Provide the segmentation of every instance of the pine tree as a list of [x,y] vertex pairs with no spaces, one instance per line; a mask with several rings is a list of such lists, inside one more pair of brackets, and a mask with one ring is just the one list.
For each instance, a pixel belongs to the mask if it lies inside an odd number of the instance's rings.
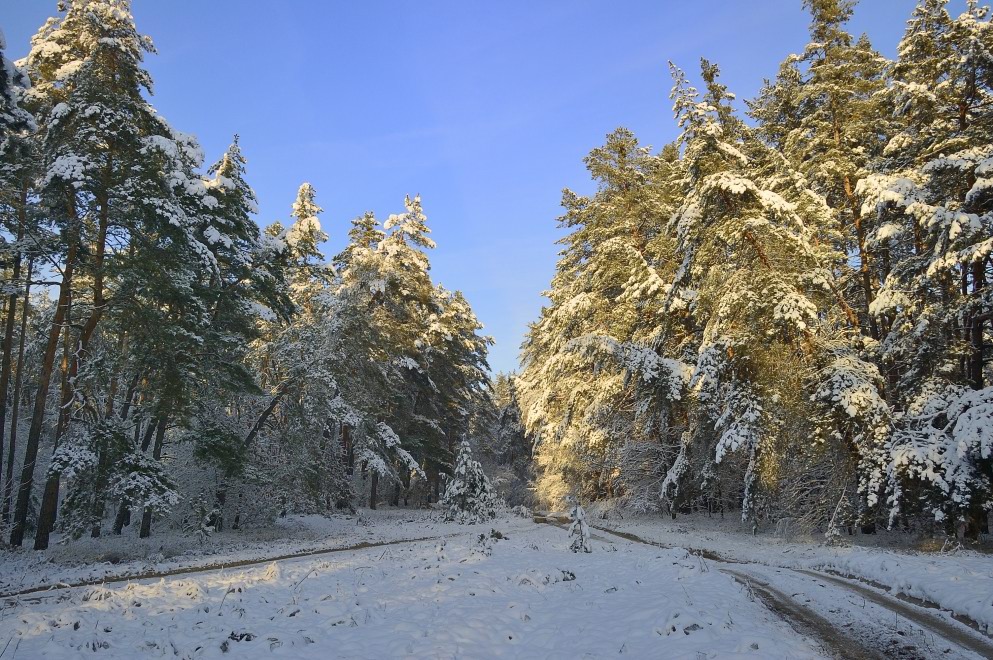
[[[112,293],[109,285],[120,273],[143,268],[149,255],[139,250],[141,237],[161,233],[186,240],[188,233],[180,205],[173,203],[171,174],[182,166],[159,168],[134,166],[148,161],[151,151],[172,163],[181,159],[188,145],[161,118],[142,95],[151,89],[151,80],[142,66],[143,53],[154,51],[150,40],[136,31],[127,0],[80,0],[67,5],[64,16],[49,21],[33,39],[26,66],[34,84],[26,100],[38,109],[43,170],[38,191],[47,213],[55,220],[61,245],[62,279],[41,370],[18,493],[11,542],[19,546],[23,536],[54,361],[62,328],[79,327],[77,336],[65,340],[76,348],[68,354],[55,441],[57,445],[66,437],[83,404],[78,380],[103,321],[129,307],[128,296]],[[59,491],[58,474],[50,473],[42,504],[35,547],[46,547]],[[108,249],[120,236],[135,239],[135,250]],[[73,326],[66,325],[71,301]],[[168,198],[164,206],[149,202]]]
[[572,522],[569,528],[569,538],[576,537],[571,543],[570,548],[574,553],[582,552],[587,553],[592,553],[591,538],[589,526],[586,520],[586,512],[580,504],[577,498],[570,497],[571,503],[570,518]]
[[355,414],[343,397],[341,374],[345,373],[347,359],[341,334],[343,325],[328,268],[317,244],[327,239],[321,231],[314,189],[304,183],[293,206],[296,223],[287,231],[276,223],[266,231],[278,243],[295,313],[288,323],[269,323],[253,346],[252,362],[257,365],[262,384],[269,394],[264,400],[265,407],[255,426],[260,457],[270,456],[260,468],[276,473],[280,492],[294,510],[329,512],[336,507],[350,507],[354,494],[348,481],[340,436],[342,418]]
[[315,202],[316,192],[310,183],[303,183],[298,190],[297,197],[292,206],[292,216],[294,220],[283,236],[283,240],[291,256],[291,260],[297,264],[297,268],[313,278],[320,278],[323,264],[323,257],[318,246],[329,238],[323,231],[318,217],[322,210]]
[[30,87],[30,81],[23,71],[3,55],[7,47],[4,35],[0,31],[0,135],[3,141],[0,153],[6,153],[9,147],[7,142],[13,136],[20,132],[27,131],[35,127],[35,122],[30,112],[22,106],[22,96],[26,88]]
[[[824,397],[827,416],[818,416],[818,383],[834,380],[843,364],[830,359],[838,350],[857,363],[858,356],[837,333],[838,321],[851,314],[834,281],[842,256],[831,247],[835,230],[827,205],[781,157],[755,138],[729,105],[733,97],[717,80],[717,68],[704,60],[702,70],[707,90],[702,102],[679,71],[675,71],[674,105],[682,130],[683,159],[693,185],[673,219],[678,252],[683,255],[665,305],[674,315],[686,310],[696,328],[697,356],[691,382],[694,405],[679,453],[661,487],[664,497],[668,488],[678,489],[688,467],[701,450],[719,464],[731,453],[743,451],[748,458],[742,516],[751,516],[757,486],[770,490],[785,476],[780,466],[793,464],[809,435],[821,433],[847,441],[863,465],[861,491],[873,503],[880,486],[879,445],[886,418],[879,420],[879,383],[871,378],[846,385],[860,388],[859,406],[842,407],[844,415],[830,416],[843,395]],[[829,429],[804,428],[804,421],[820,418]]]
[[621,437],[639,442],[659,428],[643,414],[653,403],[656,386],[668,393],[675,363],[662,361],[654,346],[661,318],[656,311],[668,286],[665,264],[671,261],[671,238],[660,228],[674,207],[678,167],[673,167],[674,150],[668,148],[659,158],[649,154],[628,130],[619,129],[608,136],[606,145],[591,152],[585,163],[600,188],[594,197],[580,197],[567,190],[562,197],[566,212],[559,223],[573,231],[561,241],[564,246],[549,296],[551,304],[528,332],[522,355],[524,368],[518,382],[524,421],[528,431],[543,439],[535,454],[541,468],[538,485],[541,496],[555,502],[577,488],[591,498],[612,492],[617,485],[611,478]]
[[495,497],[492,487],[481,466],[473,457],[468,441],[461,440],[454,469],[447,482],[444,495],[440,503],[445,509],[445,519],[463,524],[479,524],[495,517]]
[[943,0],[925,0],[916,7],[899,47],[888,102],[900,129],[887,144],[880,172],[860,185],[865,207],[880,218],[876,239],[885,247],[893,266],[871,311],[892,328],[882,346],[882,358],[894,381],[895,404],[902,412],[890,450],[891,522],[913,498],[904,489],[921,492],[934,516],[955,526],[959,535],[976,535],[990,497],[993,472],[988,438],[974,426],[976,420],[988,418],[989,378],[987,365],[993,315],[989,297],[993,225],[990,168],[993,161],[990,104],[993,99],[993,35],[988,8],[969,1],[964,13],[953,19]]
[[879,55],[864,36],[856,40],[844,28],[854,10],[855,0],[804,0],[804,6],[811,12],[810,42],[801,55],[791,56],[784,64],[775,84],[766,88],[757,102],[751,104],[752,116],[761,121],[762,129],[782,152],[808,180],[813,189],[826,199],[844,239],[839,248],[850,254],[858,272],[852,276],[859,291],[859,325],[877,341],[883,336],[875,318],[868,309],[876,294],[884,265],[878,262],[870,240],[874,216],[863,214],[856,188],[858,181],[867,175],[873,161],[881,153],[887,126],[880,123],[879,93],[885,88],[886,60]]
[[[11,435],[7,436],[8,400],[12,377],[15,370],[14,351],[19,299],[21,304],[20,314],[22,328],[27,321],[30,286],[31,259],[38,250],[29,248],[33,240],[38,241],[40,231],[29,225],[32,205],[30,201],[37,144],[34,133],[36,125],[32,114],[20,105],[30,82],[26,75],[3,55],[6,45],[4,37],[0,31],[0,228],[12,241],[0,235],[0,253],[4,264],[10,263],[9,279],[5,283],[2,293],[6,300],[6,312],[3,321],[2,349],[3,357],[0,363],[0,477],[2,477],[5,446],[9,455],[7,469],[12,474],[12,464],[15,453],[16,423],[11,421]],[[18,359],[16,367],[19,376],[21,371],[22,359]],[[11,477],[7,477],[5,489],[11,489]],[[19,393],[19,382],[14,385],[14,393]],[[15,396],[12,401],[15,408],[19,397]],[[16,419],[18,413],[14,412],[11,418]],[[25,269],[25,258],[30,261]]]

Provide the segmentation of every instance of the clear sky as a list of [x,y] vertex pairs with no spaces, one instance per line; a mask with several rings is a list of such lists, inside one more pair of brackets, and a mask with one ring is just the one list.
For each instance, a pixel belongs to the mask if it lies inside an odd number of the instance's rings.
[[[437,247],[431,257],[435,280],[465,293],[496,344],[489,360],[495,371],[513,370],[527,324],[537,318],[556,262],[560,189],[592,190],[581,159],[618,125],[633,129],[643,143],[660,146],[674,138],[666,63],[670,59],[695,76],[701,55],[722,65],[724,82],[742,98],[752,97],[785,56],[806,44],[808,19],[799,0],[506,0],[499,2],[372,0],[136,0],[134,11],[139,30],[153,38],[159,51],[146,62],[155,82],[155,106],[177,129],[197,135],[212,162],[238,132],[249,163],[248,177],[260,199],[260,224],[286,218],[300,182],[311,181],[325,210],[321,223],[331,237],[325,253],[332,256],[343,244],[349,220],[370,209],[381,219],[403,209],[403,195],[420,192]],[[892,56],[915,0],[862,0],[851,26],[853,33],[866,32],[880,52]],[[12,60],[27,53],[30,37],[55,9],[56,0],[0,0],[0,21]]]

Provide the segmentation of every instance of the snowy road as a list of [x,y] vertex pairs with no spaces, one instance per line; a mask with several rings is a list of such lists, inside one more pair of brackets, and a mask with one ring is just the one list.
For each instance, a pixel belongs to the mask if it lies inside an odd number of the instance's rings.
[[552,525],[532,525],[518,519],[493,523],[510,538],[478,538],[480,530],[428,541],[396,539],[393,543],[283,559],[275,562],[205,570],[123,583],[58,589],[8,601],[0,614],[0,658],[146,657],[433,658],[595,658],[620,655],[642,658],[804,658],[827,657],[968,658],[991,657],[981,637],[952,620],[941,620],[952,632],[934,625],[934,614],[868,589],[833,577],[749,563],[719,563],[683,550],[597,532],[593,554],[571,554],[565,532]]
[[230,570],[216,570],[122,584],[61,589],[4,608],[0,622],[0,658],[146,657],[207,658],[233,657],[352,658],[418,657],[423,658],[593,658],[622,655],[640,658],[823,658],[817,643],[797,633],[732,579],[705,561],[682,550],[665,550],[623,541],[595,544],[593,554],[571,554],[564,531],[545,525],[515,530],[504,540],[457,535],[444,540],[356,550]]

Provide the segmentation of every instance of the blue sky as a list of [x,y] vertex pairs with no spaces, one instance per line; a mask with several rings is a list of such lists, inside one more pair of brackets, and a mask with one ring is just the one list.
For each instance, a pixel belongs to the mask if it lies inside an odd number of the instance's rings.
[[[807,40],[808,19],[799,0],[622,1],[548,0],[538,2],[390,1],[136,0],[134,12],[139,29],[153,38],[159,51],[146,62],[155,82],[155,106],[177,129],[196,134],[212,162],[238,132],[249,163],[249,179],[260,199],[260,224],[286,218],[300,182],[311,181],[325,210],[321,222],[331,238],[325,252],[330,256],[341,248],[351,219],[370,209],[381,219],[402,209],[404,194],[420,193],[438,247],[431,256],[434,277],[449,288],[463,290],[496,344],[489,360],[495,371],[513,370],[526,325],[537,317],[556,262],[560,189],[592,192],[581,158],[617,126],[632,128],[644,144],[660,146],[674,138],[666,63],[670,59],[694,76],[701,56],[721,64],[724,82],[742,98],[752,97],[788,53],[800,51]],[[914,0],[863,0],[850,29],[867,33],[879,51],[892,57]],[[24,56],[32,34],[55,9],[55,0],[5,0],[0,25],[7,36],[9,58]]]

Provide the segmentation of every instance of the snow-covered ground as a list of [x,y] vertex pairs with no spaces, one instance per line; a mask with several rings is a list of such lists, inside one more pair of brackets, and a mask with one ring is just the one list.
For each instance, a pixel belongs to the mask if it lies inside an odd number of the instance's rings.
[[[502,518],[487,526],[480,543],[481,528],[445,528],[448,539],[389,545],[239,568],[109,585],[60,589],[6,602],[0,622],[0,640],[23,658],[244,657],[384,658],[406,656],[429,658],[592,658],[617,656],[683,658],[822,658],[816,643],[798,634],[733,579],[705,560],[678,549],[665,550],[634,543],[594,541],[592,554],[573,554],[564,530],[520,519]],[[424,515],[406,527],[382,514],[369,530],[379,529],[379,538],[430,535]],[[489,530],[493,527],[509,538],[491,539]]]
[[[484,526],[441,522],[433,511],[389,509],[333,518],[299,517],[283,520],[276,529],[217,534],[205,544],[169,534],[148,540],[114,538],[81,541],[41,552],[22,551],[0,554],[2,594],[47,585],[46,591],[3,598],[0,614],[0,659],[12,657],[161,657],[478,658],[595,658],[625,654],[635,657],[696,658],[752,657],[773,658],[839,657],[964,658],[986,657],[985,646],[963,644],[963,637],[978,636],[945,616],[942,620],[954,628],[942,630],[891,602],[825,575],[802,572],[809,568],[855,575],[931,601],[988,625],[993,618],[993,557],[972,552],[937,555],[870,547],[834,547],[807,541],[784,540],[767,533],[754,537],[732,521],[682,518],[675,522],[653,516],[595,519],[591,522],[674,548],[665,549],[595,532],[592,554],[573,554],[565,530],[507,514]],[[708,561],[698,551],[703,549],[739,563]],[[56,585],[94,580],[106,583],[65,588]],[[91,563],[114,552],[116,563]],[[270,561],[275,557],[309,552],[322,553]],[[160,572],[164,577],[138,578]]]
[[731,560],[781,567],[832,571],[878,583],[896,592],[927,600],[955,614],[963,615],[984,626],[993,634],[993,555],[964,550],[941,554],[854,545],[833,546],[811,540],[785,540],[767,532],[753,537],[745,527],[728,520],[724,523],[703,517],[685,517],[672,521],[656,516],[611,516],[606,520],[592,520],[598,526],[633,533],[642,538],[668,545],[712,552]]
[[[177,533],[159,533],[145,540],[133,536],[106,536],[96,539],[85,538],[65,544],[56,543],[46,551],[38,552],[25,548],[0,550],[0,594],[8,594],[24,590],[70,583],[86,582],[208,566],[220,566],[293,554],[349,547],[365,543],[380,543],[398,540],[440,536],[471,531],[477,527],[442,521],[437,513],[424,510],[387,508],[378,510],[363,509],[358,514],[330,517],[316,516],[290,516],[278,520],[274,528],[250,529],[215,534],[202,543],[188,535]],[[531,520],[512,517],[506,523],[514,528],[531,526]],[[480,530],[489,531],[489,526],[481,525]]]

